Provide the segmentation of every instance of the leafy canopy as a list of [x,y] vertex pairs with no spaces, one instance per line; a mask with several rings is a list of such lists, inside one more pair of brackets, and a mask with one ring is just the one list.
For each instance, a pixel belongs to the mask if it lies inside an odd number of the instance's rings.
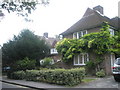
[[22,31],[21,32],[18,36],[14,36],[14,38],[13,39],[8,41],[8,42],[3,44],[2,51],[3,65],[6,64],[10,65],[19,60],[21,60],[25,58],[26,57],[30,58],[28,59],[33,59],[38,60],[44,58],[47,54],[48,56],[49,51],[49,47],[45,41],[45,40],[42,39],[33,33],[32,31],[26,29]]
[[[26,14],[31,13],[31,11],[36,9],[36,5],[41,4],[45,4],[43,5],[49,4],[49,1],[47,0],[2,0],[0,4],[0,8],[3,9],[7,10],[10,14],[11,10],[13,13],[15,11],[19,13],[20,15],[20,11],[22,15],[25,15],[25,14],[28,15]],[[27,12],[24,14],[23,13],[23,12]]]

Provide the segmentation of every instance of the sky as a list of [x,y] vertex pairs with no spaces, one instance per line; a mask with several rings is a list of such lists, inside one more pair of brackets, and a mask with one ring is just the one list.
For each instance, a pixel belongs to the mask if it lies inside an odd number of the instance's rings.
[[79,20],[80,20],[88,7],[91,8],[96,7],[94,6],[101,5],[104,9],[104,15],[110,18],[112,18],[116,16],[118,16],[118,4],[119,0],[49,0],[50,4],[46,6],[42,5],[38,5],[36,10],[31,13],[33,14],[29,15],[29,18],[33,20],[33,22],[26,22],[22,16],[17,16],[16,13],[7,13],[7,11],[4,11],[5,15],[5,17],[1,20],[0,25],[0,45],[4,45],[2,44],[5,43],[9,40],[13,38],[13,35],[17,35],[19,34],[21,30],[25,29],[29,29],[35,33],[37,35],[42,36],[44,32],[48,32],[49,36],[49,37],[53,37],[56,35],[58,35],[66,30]]

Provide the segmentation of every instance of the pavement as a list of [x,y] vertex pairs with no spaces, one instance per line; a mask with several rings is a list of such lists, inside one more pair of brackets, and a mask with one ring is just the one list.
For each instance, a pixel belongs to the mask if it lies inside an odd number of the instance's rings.
[[[69,88],[69,89],[70,90],[70,88],[111,88],[108,90],[111,90],[113,88],[119,88],[120,89],[119,85],[120,83],[115,82],[115,81],[112,76],[107,77],[103,78],[99,78],[93,77],[92,78],[96,79],[90,82],[84,83],[82,83],[78,85],[73,87],[69,87],[57,85],[55,84],[50,84],[41,82],[37,82],[22,80],[17,80],[9,79],[5,76],[4,75],[1,79],[0,77],[0,81],[12,84],[23,86],[35,89],[39,89],[44,90],[48,89],[49,90],[55,88],[59,89],[66,88],[66,89]],[[87,77],[90,78],[92,77]]]
[[35,89],[41,89],[45,90],[45,88],[67,88],[64,86],[57,85],[55,84],[51,84],[40,82],[36,82],[23,80],[18,80],[8,79],[7,76],[3,76],[4,77],[0,78],[0,81],[7,83],[18,85],[27,87]]

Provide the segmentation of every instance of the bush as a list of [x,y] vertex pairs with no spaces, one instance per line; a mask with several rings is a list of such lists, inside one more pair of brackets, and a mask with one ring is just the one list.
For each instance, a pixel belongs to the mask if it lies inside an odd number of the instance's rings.
[[[25,75],[24,73],[25,76],[22,77],[25,77],[26,80],[37,81],[42,82],[46,82],[55,84],[66,85],[73,86],[79,84],[84,77],[85,73],[85,69],[83,68],[76,68],[72,69],[54,69],[40,70],[27,70]],[[16,75],[12,75],[16,77],[17,75],[20,76],[21,74],[19,73],[20,75],[18,75],[18,72],[17,73],[13,73],[13,74],[17,74]]]
[[44,58],[44,59],[40,61],[40,65],[43,67],[48,67],[52,65],[53,63],[54,65],[54,60],[53,62],[52,58]]
[[15,66],[14,67],[17,71],[22,70],[26,71],[24,70],[30,70],[35,68],[36,60],[31,60],[27,58],[25,58],[25,59],[17,61]]
[[105,72],[103,69],[99,71],[96,73],[97,78],[98,77],[105,77]]
[[16,71],[18,72],[13,72],[9,74],[8,78],[19,80],[25,79],[26,74],[25,71]]
[[95,63],[91,60],[87,62],[86,63],[85,68],[86,70],[86,74],[93,75],[95,75]]

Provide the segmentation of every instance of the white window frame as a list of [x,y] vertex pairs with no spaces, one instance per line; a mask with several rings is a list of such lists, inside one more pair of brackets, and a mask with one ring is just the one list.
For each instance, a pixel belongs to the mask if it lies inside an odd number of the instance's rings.
[[53,54],[58,54],[58,53],[56,49],[57,48],[51,48],[50,52],[51,51],[50,53]]
[[[73,39],[76,39],[78,37],[76,36],[79,33],[75,32],[73,33]],[[75,34],[76,34],[76,35]]]
[[[76,64],[75,61],[75,57],[74,55],[74,59],[73,62],[74,60],[74,65],[87,65],[85,63],[84,55],[87,54],[87,61],[89,61],[89,57],[88,53],[82,53],[78,55],[77,54],[78,59],[78,63]],[[82,55],[82,63],[80,63],[79,56]]]
[[[81,32],[81,36],[82,38],[85,34],[83,36],[83,32],[85,31],[87,35],[87,30],[83,30],[84,31],[75,32],[73,34],[73,39],[79,39],[79,33]],[[76,35],[75,36],[75,34],[76,34]]]
[[114,30],[110,28],[109,31],[110,31],[110,35],[114,36]]

